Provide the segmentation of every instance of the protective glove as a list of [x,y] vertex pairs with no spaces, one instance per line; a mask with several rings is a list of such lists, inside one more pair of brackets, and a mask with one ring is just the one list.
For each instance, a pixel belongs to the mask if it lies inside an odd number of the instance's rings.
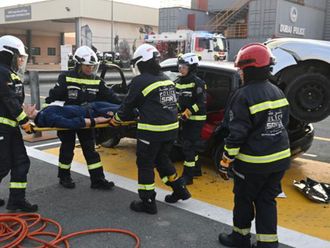
[[116,119],[116,115],[112,117],[109,122],[109,125],[113,127],[117,127],[121,125],[121,121],[120,121]]
[[185,120],[189,119],[189,118],[192,114],[192,113],[188,108],[184,110],[181,114],[181,119],[185,121]]
[[220,162],[220,168],[218,170],[219,172],[221,177],[225,180],[229,180],[228,171],[231,165],[231,164],[235,159],[234,157],[230,156],[225,152],[224,151],[222,158]]
[[35,124],[30,121],[27,122],[21,125],[21,127],[24,131],[24,132],[28,134],[32,134],[36,132],[34,130]]

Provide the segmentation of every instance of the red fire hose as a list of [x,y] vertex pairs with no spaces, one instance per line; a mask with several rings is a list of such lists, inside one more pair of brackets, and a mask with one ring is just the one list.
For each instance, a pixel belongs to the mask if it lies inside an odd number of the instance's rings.
[[[54,220],[42,217],[40,214],[32,213],[9,213],[7,214],[0,214],[0,247],[5,248],[11,248],[15,247],[19,248],[23,248],[22,243],[27,240],[42,244],[41,246],[37,246],[34,248],[44,248],[48,247],[55,248],[59,248],[64,244],[66,248],[70,247],[68,240],[73,237],[86,234],[101,233],[109,232],[125,234],[132,237],[135,241],[135,248],[140,248],[140,239],[136,234],[130,231],[121,229],[107,228],[93,229],[76,232],[62,236],[62,228],[60,224]],[[51,224],[57,228],[57,232],[51,232],[46,229],[49,224]],[[40,237],[46,237],[47,235],[54,238],[51,240],[44,240]]]

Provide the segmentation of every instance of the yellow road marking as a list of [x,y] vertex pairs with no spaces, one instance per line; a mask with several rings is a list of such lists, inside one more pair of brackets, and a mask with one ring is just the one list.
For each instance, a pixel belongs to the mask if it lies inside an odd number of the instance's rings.
[[[329,223],[330,215],[330,207],[329,205],[312,202],[295,189],[292,184],[294,180],[300,180],[309,177],[321,181],[329,183],[330,173],[330,164],[299,158],[293,161],[290,169],[286,174],[282,182],[282,186],[287,198],[278,198],[278,222],[280,226],[304,233],[326,240],[330,241],[330,227]],[[194,198],[229,210],[233,209],[233,195],[232,191],[233,185],[232,181],[223,181],[217,174],[215,169],[209,160],[203,160],[203,176],[195,180],[193,185],[188,187]],[[137,171],[135,163],[135,140],[124,140],[119,146],[113,149],[100,148],[98,150],[101,156],[103,165],[106,171],[132,179],[137,181]],[[75,160],[85,164],[85,160],[82,153],[81,149],[75,149]],[[156,186],[162,188],[169,190],[167,186],[162,183],[158,176],[156,176]],[[179,174],[182,172],[182,163],[176,163],[176,167]],[[51,153],[58,155],[58,148],[46,150]]]
[[314,136],[314,139],[322,141],[330,142],[330,138],[326,138],[322,137]]

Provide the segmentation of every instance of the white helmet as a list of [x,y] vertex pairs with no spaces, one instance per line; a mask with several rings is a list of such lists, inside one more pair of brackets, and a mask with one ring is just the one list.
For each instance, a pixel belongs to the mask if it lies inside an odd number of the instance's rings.
[[11,61],[7,61],[8,65],[10,65],[11,69],[17,73],[20,77],[23,82],[23,80],[28,58],[28,54],[26,52],[25,47],[22,41],[16,37],[14,36],[9,35],[5,35],[5,36],[0,37],[0,52],[6,52],[12,55]]
[[28,56],[25,50],[25,47],[22,41],[16,37],[14,36],[9,35],[5,35],[5,36],[0,37],[0,52],[3,51],[9,52],[9,53],[13,55],[15,54],[21,56]]
[[143,44],[139,46],[134,53],[131,63],[134,67],[140,62],[145,62],[152,59],[161,57],[160,56],[160,54],[158,50],[153,46],[149,44]]
[[186,53],[184,54],[178,58],[178,64],[183,64],[192,65],[196,64],[197,66],[199,62],[199,60],[198,56],[194,53]]
[[79,64],[88,65],[92,65],[97,66],[99,63],[96,53],[90,48],[87,46],[80,46],[76,51],[74,55],[74,60]]

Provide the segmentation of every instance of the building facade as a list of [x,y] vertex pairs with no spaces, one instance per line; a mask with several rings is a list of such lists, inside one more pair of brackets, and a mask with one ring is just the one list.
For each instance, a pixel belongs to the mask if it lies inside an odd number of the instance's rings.
[[86,45],[91,46],[101,52],[108,51],[117,51],[128,56],[132,54],[134,49],[143,42],[145,33],[150,32],[158,32],[158,9],[106,0],[47,0],[49,1],[35,2],[30,4],[13,6],[0,8],[0,35],[10,34],[15,35],[22,39],[28,48],[29,54],[29,63],[41,64],[46,63],[53,63],[58,64],[61,60],[61,45],[73,46],[73,53],[74,48],[81,45]]

